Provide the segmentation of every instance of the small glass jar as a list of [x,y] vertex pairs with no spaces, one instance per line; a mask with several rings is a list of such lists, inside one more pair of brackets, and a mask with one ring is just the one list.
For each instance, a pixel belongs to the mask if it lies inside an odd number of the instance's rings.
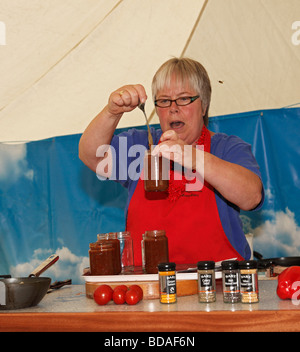
[[144,271],[149,274],[154,273],[158,273],[158,267],[157,267],[159,263],[167,262],[169,261],[168,244],[168,239],[164,230],[155,230],[153,231],[145,231],[142,242],[142,250],[145,252],[142,255],[144,263]]
[[243,303],[255,303],[259,302],[258,276],[257,267],[257,262],[254,260],[247,260],[239,262],[240,274],[240,280],[241,302]]
[[126,231],[122,232],[118,232],[117,235],[120,245],[121,261],[122,273],[129,273],[133,271],[134,269],[134,260],[133,245],[133,241],[131,235],[129,231]]
[[108,244],[108,243],[112,244],[112,245],[114,249],[114,268],[115,274],[119,274],[120,273],[122,269],[121,264],[120,243],[117,237],[117,233],[115,232],[111,232],[109,233],[98,234],[97,236],[98,242],[100,242]]
[[118,274],[115,267],[116,253],[115,249],[112,243],[109,243],[105,241],[97,241],[97,242],[89,244],[90,250],[89,248],[90,271],[91,275],[111,275]]
[[172,262],[172,263],[158,263],[159,283],[160,303],[166,304],[175,303],[176,303],[177,299],[176,294],[176,274],[175,270],[176,268],[176,264]]
[[224,303],[235,303],[240,302],[240,293],[239,270],[239,266],[238,261],[234,260],[230,260],[228,261],[224,261],[221,263],[222,269],[222,277],[223,295],[223,299]]
[[170,162],[169,160],[158,155],[151,155],[151,150],[146,150],[144,160],[144,187],[145,191],[150,192],[164,192],[168,190],[169,184],[169,168]]
[[208,303],[215,302],[216,300],[216,293],[215,270],[215,262],[213,261],[200,261],[197,263],[198,281],[198,301],[201,303]]

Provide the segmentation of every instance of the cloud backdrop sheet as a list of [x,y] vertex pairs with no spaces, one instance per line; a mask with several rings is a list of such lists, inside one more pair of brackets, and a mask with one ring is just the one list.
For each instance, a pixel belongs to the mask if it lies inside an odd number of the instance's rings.
[[[32,142],[13,144],[0,144],[0,273],[16,276],[27,275],[49,255],[56,252],[61,259],[44,274],[51,277],[53,281],[72,278],[73,283],[81,283],[82,270],[89,265],[88,253],[89,243],[95,241],[98,233],[113,231],[121,231],[125,229],[124,209],[127,196],[126,190],[112,181],[100,181],[78,158],[78,143],[81,135],[76,134]],[[237,135],[250,144],[261,168],[266,197],[263,208],[256,212],[241,212],[241,219],[246,233],[254,233],[253,248],[265,257],[288,256],[300,256],[300,210],[298,204],[300,197],[300,108],[288,108],[287,109],[256,111],[224,116],[212,117],[209,128],[214,131]]]

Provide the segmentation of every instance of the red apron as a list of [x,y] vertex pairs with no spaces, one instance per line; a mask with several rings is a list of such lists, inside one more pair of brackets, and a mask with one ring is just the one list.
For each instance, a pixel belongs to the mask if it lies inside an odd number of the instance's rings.
[[[153,199],[147,199],[144,189],[144,182],[141,175],[129,205],[127,217],[127,232],[129,230],[133,239],[134,249],[134,263],[137,266],[142,264],[141,247],[142,234],[148,230],[165,230],[168,238],[169,248],[169,260],[178,264],[187,264],[196,263],[201,260],[208,260],[219,261],[232,258],[243,259],[230,243],[223,229],[219,215],[217,205],[213,188],[205,182],[201,191],[186,192],[174,201],[172,201],[158,192],[150,195]],[[208,132],[208,141],[205,145],[205,151],[210,152],[210,136]]]

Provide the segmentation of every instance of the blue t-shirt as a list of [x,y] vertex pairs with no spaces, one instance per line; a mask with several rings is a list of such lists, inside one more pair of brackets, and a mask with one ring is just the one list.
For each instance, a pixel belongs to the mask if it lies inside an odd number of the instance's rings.
[[[128,198],[125,210],[126,219],[129,205],[132,196],[135,190],[143,165],[144,152],[148,147],[148,134],[146,130],[141,130],[133,128],[127,131],[113,136],[111,143],[113,150],[113,164],[112,179],[120,183],[128,189]],[[216,133],[211,138],[211,153],[219,158],[242,166],[252,171],[261,178],[259,167],[251,150],[251,145],[245,142],[237,136],[231,136],[221,133]],[[239,216],[240,210],[237,206],[229,202],[219,194],[215,189],[215,194],[217,206],[221,222],[225,233],[232,246],[246,259],[250,258],[251,252],[243,231],[241,220]],[[162,131],[161,129],[155,129],[151,126],[151,131],[154,145],[158,144]],[[254,210],[260,209],[264,200],[264,192],[262,189],[262,199],[259,205]]]

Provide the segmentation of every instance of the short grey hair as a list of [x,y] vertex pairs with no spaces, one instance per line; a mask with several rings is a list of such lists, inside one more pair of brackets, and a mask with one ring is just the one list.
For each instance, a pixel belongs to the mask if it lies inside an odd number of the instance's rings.
[[182,83],[187,82],[192,89],[199,95],[204,109],[205,108],[204,123],[207,127],[208,123],[208,113],[211,97],[211,85],[209,77],[204,67],[198,62],[192,59],[188,58],[172,58],[164,63],[157,71],[154,76],[152,82],[152,92],[153,100],[155,100],[157,92],[161,89],[166,86],[170,86],[172,77],[175,76],[178,81]]

